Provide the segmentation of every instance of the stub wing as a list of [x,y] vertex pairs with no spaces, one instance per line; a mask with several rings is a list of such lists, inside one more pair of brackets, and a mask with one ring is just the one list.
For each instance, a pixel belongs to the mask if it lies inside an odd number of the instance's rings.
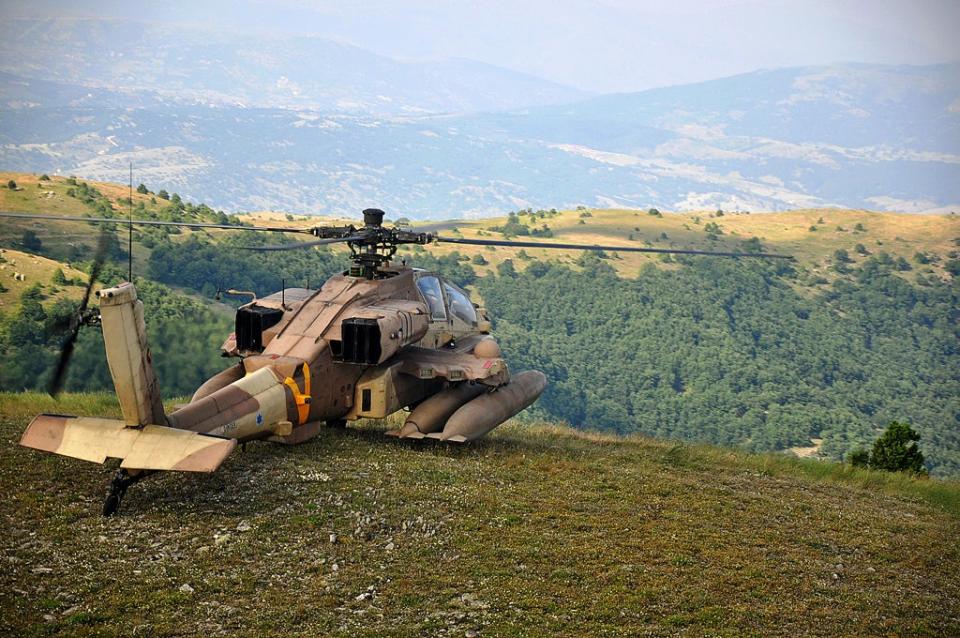
[[212,472],[217,469],[236,446],[236,440],[213,437],[190,431],[150,424],[141,428],[128,427],[124,422],[112,419],[43,414],[35,417],[22,436],[20,444],[26,447],[102,464],[108,458],[122,459],[121,468],[131,469]]
[[400,363],[400,372],[422,379],[443,378],[451,382],[468,381],[475,381],[491,386],[501,385],[509,380],[509,373],[505,362],[501,357],[480,358],[468,351],[407,347],[392,360]]

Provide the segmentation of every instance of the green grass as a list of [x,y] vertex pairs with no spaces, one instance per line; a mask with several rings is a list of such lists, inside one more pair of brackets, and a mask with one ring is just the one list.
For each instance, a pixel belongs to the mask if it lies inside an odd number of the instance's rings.
[[[16,443],[27,421],[38,411],[117,416],[116,400],[107,395],[65,395],[58,403],[42,395],[0,394],[0,483],[3,487],[0,588],[0,635],[185,635],[462,636],[471,629],[483,636],[629,636],[957,635],[960,630],[960,516],[957,484],[854,470],[835,464],[572,431],[558,426],[507,424],[476,445],[449,446],[399,441],[383,437],[381,422],[326,432],[298,448],[252,443],[212,475],[158,474],[131,489],[119,518],[104,520],[97,513],[111,469],[20,448]],[[249,532],[236,531],[241,520],[252,526]]]

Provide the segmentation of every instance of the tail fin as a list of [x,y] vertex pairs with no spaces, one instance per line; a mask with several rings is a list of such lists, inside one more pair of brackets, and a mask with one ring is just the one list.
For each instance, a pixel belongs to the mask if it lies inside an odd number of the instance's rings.
[[153,369],[151,355],[147,340],[142,301],[138,301],[136,287],[131,283],[123,283],[116,287],[99,290],[99,295],[102,326],[108,364],[126,424],[135,426],[166,425],[167,421],[164,413],[157,379]]

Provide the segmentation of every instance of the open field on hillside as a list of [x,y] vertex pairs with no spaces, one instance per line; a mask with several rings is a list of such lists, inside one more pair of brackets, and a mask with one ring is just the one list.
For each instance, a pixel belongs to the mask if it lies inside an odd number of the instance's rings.
[[[743,250],[743,241],[758,238],[765,251],[791,255],[814,272],[826,274],[835,250],[844,249],[855,262],[881,250],[911,260],[917,252],[945,255],[957,249],[960,241],[960,216],[929,216],[832,209],[809,210],[780,213],[727,213],[717,218],[714,212],[692,213],[664,213],[660,216],[652,216],[643,211],[590,209],[585,211],[561,211],[557,216],[533,221],[527,215],[518,218],[532,229],[547,225],[553,234],[551,238],[520,236],[515,239],[526,241],[553,241],[601,245],[731,251]],[[521,270],[527,261],[520,256],[520,249],[442,244],[430,250],[438,254],[455,251],[472,256],[480,252],[492,265],[510,257]],[[488,229],[505,224],[505,218],[450,222],[440,233],[471,238],[503,238],[502,234]],[[634,277],[645,263],[656,263],[663,266],[661,256],[620,252],[609,263],[623,275]],[[580,258],[578,253],[527,248],[523,252],[533,258],[557,260],[572,265]],[[711,239],[706,229],[707,224],[716,224],[722,232]],[[942,275],[942,262],[928,265],[932,272]],[[868,254],[859,254],[857,244],[862,244]]]
[[211,476],[158,475],[132,488],[118,518],[102,520],[98,509],[111,469],[23,449],[15,444],[31,415],[41,410],[116,416],[119,409],[110,395],[65,395],[58,404],[45,396],[1,394],[0,399],[0,480],[3,486],[0,591],[0,633],[11,635],[176,635],[473,636],[628,636],[957,635],[960,630],[960,488],[954,483],[916,480],[773,455],[755,456],[715,448],[582,434],[553,426],[508,424],[477,445],[452,447],[401,442],[383,437],[381,423],[324,433],[298,448],[252,443]]
[[[829,265],[835,250],[846,250],[854,262],[881,250],[910,261],[918,251],[942,257],[960,248],[960,215],[924,215],[832,209],[801,210],[781,213],[729,212],[717,217],[716,211],[652,214],[636,210],[591,209],[561,212],[546,218],[522,216],[518,219],[532,229],[547,225],[554,237],[544,238],[522,236],[517,239],[536,241],[552,241],[644,247],[691,248],[706,250],[742,250],[745,239],[758,238],[766,251],[791,254],[814,273],[830,277]],[[13,178],[20,188],[15,191],[0,187],[0,210],[81,216],[91,211],[82,202],[66,194],[70,186],[64,177],[53,176],[50,181],[40,181],[36,175],[0,171],[0,185]],[[528,261],[524,256],[576,264],[580,254],[573,252],[502,248],[441,244],[427,249],[438,256],[456,251],[472,258],[479,253],[490,263],[473,265],[481,274],[508,258],[521,270]],[[489,228],[503,225],[507,217],[477,220],[413,223],[414,230],[420,228],[456,237],[477,238],[504,238]],[[315,224],[360,224],[360,210],[353,220],[266,211],[240,215],[248,223],[302,228]],[[79,242],[91,247],[96,240],[88,226],[66,222],[42,229],[44,242],[56,246]],[[622,275],[635,276],[643,265],[652,262],[667,268],[658,255],[619,253],[610,262]],[[87,182],[108,198],[118,213],[126,213],[127,186],[91,181]],[[13,242],[25,228],[38,228],[37,224],[5,220],[0,222],[0,237]],[[155,195],[134,193],[133,201],[154,213],[169,204]],[[924,270],[943,276],[943,258],[924,265]],[[146,259],[150,251],[139,245],[135,247],[137,261]],[[416,261],[415,249],[403,249],[400,254]],[[387,218],[398,219],[403,211],[387,211]],[[707,224],[716,224],[720,232],[707,233]],[[856,251],[861,244],[867,254]]]
[[[5,248],[0,250],[0,256],[3,260],[0,264],[0,313],[17,304],[23,292],[40,282],[44,287],[47,298],[43,304],[51,303],[58,299],[65,298],[77,300],[81,298],[88,278],[87,274],[66,264],[40,256]],[[65,279],[71,281],[71,284],[57,286],[51,283],[52,277],[58,268],[63,271]],[[15,278],[16,273],[23,275],[23,280]]]

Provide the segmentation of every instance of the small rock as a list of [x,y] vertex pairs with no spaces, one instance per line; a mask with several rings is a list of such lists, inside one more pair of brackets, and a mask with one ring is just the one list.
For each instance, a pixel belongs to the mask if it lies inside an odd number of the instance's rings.
[[465,632],[465,638],[477,638],[479,635],[478,631],[477,631],[473,629],[470,629]]
[[238,524],[236,530],[239,532],[246,532],[253,528],[248,521],[244,520]]
[[372,597],[372,594],[369,592],[364,592],[355,597],[356,602],[357,601],[361,601],[366,600]]
[[51,622],[55,620],[55,617],[51,614],[44,614],[43,617],[47,622]]
[[392,541],[385,546],[386,551],[391,551],[395,549],[395,545]]
[[179,591],[184,593],[191,594],[195,592],[194,588],[190,585],[186,583],[184,583],[184,584],[180,586]]
[[214,542],[215,546],[220,546],[228,542],[231,536],[228,532],[224,534],[215,537]]
[[33,569],[31,573],[38,574],[49,574],[53,572],[52,568],[40,566]]
[[876,572],[875,568],[871,567],[867,567],[866,571],[870,573],[874,573]]
[[832,574],[832,579],[836,581],[837,580],[839,580],[840,576],[835,572],[833,573]]
[[337,534],[333,533],[332,532],[329,536],[329,541],[331,544],[335,544],[337,542],[338,538]]
[[338,571],[339,569],[339,567],[337,563],[333,563],[333,564],[331,567],[332,571]]
[[68,609],[61,614],[65,617],[69,616],[75,613],[80,610],[80,606],[73,606]]

